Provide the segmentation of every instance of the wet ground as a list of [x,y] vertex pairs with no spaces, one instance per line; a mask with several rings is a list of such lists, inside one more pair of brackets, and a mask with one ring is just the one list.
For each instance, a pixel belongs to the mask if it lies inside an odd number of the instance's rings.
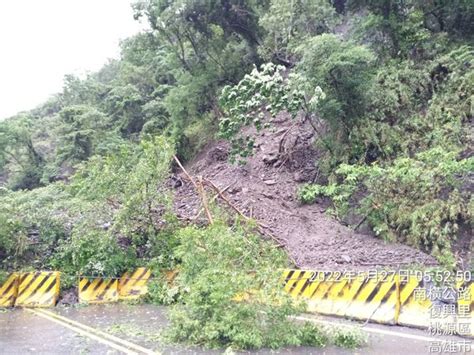
[[[432,266],[438,263],[433,257],[411,247],[397,243],[387,243],[371,234],[365,227],[361,216],[354,216],[344,222],[355,226],[362,223],[358,233],[326,213],[328,202],[318,198],[313,204],[302,204],[297,197],[297,192],[304,183],[314,182],[326,184],[317,168],[322,152],[315,148],[313,130],[309,122],[297,124],[288,114],[280,114],[272,123],[270,128],[263,129],[258,134],[251,129],[243,133],[255,135],[255,149],[252,156],[245,158],[245,164],[232,164],[228,161],[229,143],[222,141],[210,142],[194,159],[187,163],[185,168],[191,176],[199,176],[211,182],[220,189],[229,201],[244,214],[258,220],[265,237],[275,239],[285,248],[297,268],[314,270],[343,271],[373,270],[379,268],[386,268],[395,270],[412,266]],[[207,223],[205,216],[202,212],[201,199],[194,186],[178,168],[171,184],[175,188],[174,201],[176,214],[182,219],[188,219],[193,222]],[[215,199],[216,203],[234,213],[222,199]],[[209,197],[215,196],[215,190],[208,189]]]
[[[160,340],[159,332],[167,326],[166,308],[149,305],[138,305],[115,304],[111,305],[80,307],[58,307],[45,311],[31,311],[19,309],[0,311],[0,354],[120,354],[124,352],[113,346],[117,342],[108,340],[112,345],[93,339],[86,335],[78,333],[76,325],[83,325],[94,328],[140,347],[163,354],[219,354],[224,351],[214,351],[163,344]],[[349,354],[430,354],[430,346],[443,339],[430,336],[424,331],[405,328],[374,325],[367,325],[361,328],[368,336],[368,345],[361,349],[351,350],[330,347],[322,349],[305,347],[284,349],[279,351],[261,350],[250,354],[326,354],[330,355]],[[345,326],[361,327],[361,324],[335,319],[307,316],[330,330],[336,323]],[[61,320],[72,320],[71,328]],[[461,338],[444,339],[460,343]],[[63,316],[55,319],[51,314]],[[144,353],[139,351],[129,353]],[[99,334],[98,338],[105,338]]]

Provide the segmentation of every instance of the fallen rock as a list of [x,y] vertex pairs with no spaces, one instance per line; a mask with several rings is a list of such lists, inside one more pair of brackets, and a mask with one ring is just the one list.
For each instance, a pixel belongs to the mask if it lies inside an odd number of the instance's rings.
[[274,153],[268,153],[270,154],[265,154],[262,158],[263,162],[268,165],[273,164],[278,161],[278,155]]
[[295,182],[305,182],[306,180],[306,179],[305,175],[301,172],[297,171],[299,172],[294,173],[293,178]]
[[349,263],[353,260],[347,255],[343,254],[342,256],[341,254],[341,258],[346,262]]
[[63,305],[70,305],[77,304],[78,302],[78,298],[76,290],[73,288],[71,288],[67,290],[61,292],[61,296],[58,302],[58,304]]
[[176,189],[182,186],[183,184],[182,180],[181,179],[178,175],[172,175],[170,179],[170,184],[172,188]]
[[238,193],[242,191],[242,187],[238,186],[236,187],[234,187],[228,190],[228,191],[230,194],[234,194]]
[[208,152],[207,157],[209,161],[226,161],[228,158],[228,151],[225,149],[221,147],[215,147]]

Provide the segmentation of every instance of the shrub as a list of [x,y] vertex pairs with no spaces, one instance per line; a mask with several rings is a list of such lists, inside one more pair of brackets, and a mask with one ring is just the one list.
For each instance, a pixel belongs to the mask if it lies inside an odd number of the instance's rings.
[[39,267],[46,266],[48,258],[52,255],[58,240],[64,238],[66,234],[65,221],[69,218],[69,214],[65,210],[70,202],[72,207],[77,201],[64,201],[71,196],[64,192],[61,184],[56,184],[30,191],[21,191],[13,192],[7,190],[0,195],[0,251],[3,267],[8,268],[15,268],[20,267],[25,263]]
[[398,241],[429,251],[447,267],[453,268],[455,261],[451,253],[451,243],[455,239],[461,222],[472,220],[472,211],[469,207],[473,199],[460,188],[474,168],[474,158],[457,159],[458,153],[437,148],[433,149],[419,153],[413,158],[398,157],[392,164],[367,166],[342,164],[335,173],[343,180],[340,184],[334,183],[327,186],[313,185],[306,185],[299,192],[300,198],[305,202],[311,202],[318,196],[326,196],[332,198],[337,212],[341,214],[347,213],[349,198],[361,188],[365,191],[365,197],[359,202],[358,211],[366,217],[376,234],[387,240]]
[[123,248],[119,245],[117,239],[112,235],[103,230],[97,229],[93,229],[88,226],[83,228],[75,228],[74,232],[70,239],[61,241],[51,261],[51,266],[61,271],[64,275],[69,276],[67,281],[74,282],[73,276],[79,274],[90,276],[114,276],[119,275],[126,270],[130,270],[137,266],[136,254],[131,249]]
[[335,328],[332,333],[332,339],[335,345],[346,348],[353,349],[360,347],[366,343],[367,339],[365,335],[360,331],[355,328],[349,328],[344,329],[340,328]]
[[339,130],[346,130],[351,128],[357,120],[363,116],[367,107],[368,99],[367,94],[373,80],[375,56],[368,48],[350,41],[345,41],[336,35],[325,34],[308,39],[297,48],[302,57],[295,70],[305,78],[312,87],[320,86],[326,95],[326,100],[320,101],[319,112],[322,118],[326,120],[335,128]]
[[289,297],[283,294],[279,282],[282,267],[287,263],[284,253],[271,244],[248,232],[245,227],[237,223],[231,228],[219,222],[204,229],[193,227],[184,228],[179,233],[181,244],[177,249],[177,254],[182,261],[179,274],[175,282],[185,291],[181,296],[181,303],[174,307],[170,315],[171,327],[167,333],[168,340],[182,341],[214,348],[230,346],[241,349],[268,347],[275,348],[287,345],[300,345],[304,339],[309,344],[316,344],[314,338],[308,337],[307,332],[302,332],[287,316],[295,314],[298,310]]
[[114,156],[96,156],[79,167],[70,184],[55,183],[32,191],[13,192],[6,190],[0,196],[0,253],[4,267],[17,269],[27,265],[34,265],[39,268],[55,267],[72,277],[78,273],[97,275],[119,276],[123,271],[138,266],[138,258],[142,258],[141,263],[152,260],[154,265],[173,266],[172,252],[177,240],[170,231],[174,229],[174,216],[169,212],[171,197],[165,189],[164,182],[168,176],[172,152],[172,147],[163,138],[145,139],[139,146],[123,145]]

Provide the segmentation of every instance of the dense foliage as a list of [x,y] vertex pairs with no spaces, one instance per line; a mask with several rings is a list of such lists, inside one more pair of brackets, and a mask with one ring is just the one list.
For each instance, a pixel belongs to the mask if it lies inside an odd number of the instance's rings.
[[[236,85],[225,87],[220,97],[225,117],[221,122],[220,133],[232,142],[234,155],[248,156],[253,148],[253,134],[241,135],[241,127],[254,126],[258,129],[271,121],[265,118],[285,111],[293,116],[308,120],[315,131],[322,156],[318,163],[319,170],[326,178],[328,185],[305,185],[298,194],[304,203],[313,202],[319,195],[333,198],[336,216],[341,218],[355,208],[377,235],[407,243],[432,253],[448,268],[455,267],[456,261],[451,249],[461,230],[469,232],[472,227],[472,161],[471,157],[472,136],[474,55],[468,24],[463,21],[471,16],[473,8],[465,1],[455,2],[452,7],[443,2],[436,6],[422,2],[366,2],[352,1],[347,4],[345,19],[338,32],[339,15],[333,13],[334,26],[323,26],[318,33],[299,35],[292,22],[287,37],[274,43],[292,60],[290,74],[286,69],[266,64],[245,77]],[[269,18],[287,25],[296,8],[289,4],[285,7],[279,2],[271,2],[276,11],[262,18],[271,35]],[[462,22],[455,24],[452,16]]]
[[140,145],[123,144],[115,155],[97,156],[80,166],[68,185],[58,182],[26,193],[2,190],[0,213],[0,251],[2,267],[19,269],[26,266],[61,269],[72,281],[78,273],[89,275],[118,275],[122,272],[142,264],[146,259],[157,267],[173,265],[172,249],[175,243],[172,233],[175,219],[170,212],[170,194],[160,187],[169,174],[169,165],[173,149],[162,137],[143,141]]
[[[71,277],[64,285],[69,287],[77,274],[114,275],[144,263],[155,270],[172,269],[180,264],[180,275],[173,290],[157,284],[152,287],[152,300],[180,302],[173,313],[169,338],[212,346],[231,346],[239,348],[272,347],[295,344],[324,345],[327,337],[311,326],[298,327],[285,318],[298,310],[275,290],[276,270],[286,265],[285,256],[249,232],[252,227],[238,223],[226,226],[219,222],[206,228],[183,227],[171,210],[172,197],[166,183],[174,153],[184,161],[193,157],[207,142],[219,136],[231,141],[231,159],[243,161],[253,152],[254,132],[271,125],[276,114],[289,114],[298,124],[309,123],[318,149],[319,184],[306,184],[297,192],[302,203],[311,203],[321,197],[330,197],[337,219],[356,212],[378,237],[391,241],[400,241],[433,254],[445,267],[456,268],[458,263],[452,250],[459,238],[472,236],[473,117],[474,111],[474,6],[472,1],[330,0],[228,0],[210,1],[188,0],[141,0],[133,3],[134,16],[148,21],[149,29],[121,42],[121,58],[108,62],[100,71],[81,77],[66,75],[63,90],[38,108],[0,121],[0,269],[58,268]],[[252,288],[263,290],[241,303],[228,302],[238,295],[248,295]],[[335,343],[358,344],[351,336],[341,332]]]
[[322,331],[310,323],[296,323],[290,317],[298,314],[302,309],[280,286],[281,269],[287,264],[283,251],[248,231],[249,225],[242,225],[237,221],[231,228],[219,222],[205,229],[190,227],[179,231],[180,244],[176,252],[181,261],[180,272],[175,282],[183,290],[182,303],[178,303],[171,312],[171,327],[166,335],[170,340],[202,345],[214,348],[230,347],[234,349],[247,349],[267,347],[274,348],[303,345],[322,347],[331,342],[347,347],[357,347],[363,344],[364,338],[359,332],[343,330]]

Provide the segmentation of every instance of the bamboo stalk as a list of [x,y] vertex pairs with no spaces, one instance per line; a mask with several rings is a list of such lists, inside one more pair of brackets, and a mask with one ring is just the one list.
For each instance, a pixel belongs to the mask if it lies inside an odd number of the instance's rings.
[[[197,214],[195,215],[197,216],[192,217],[191,220],[196,221],[194,220],[198,219],[201,214],[204,210],[202,207]],[[220,195],[216,193],[212,198],[210,201],[210,203],[216,202],[215,201],[219,196]],[[228,189],[233,185],[233,183],[229,185],[222,190],[222,192],[224,192]]]
[[206,196],[204,187],[202,177],[199,177],[199,185],[197,184],[191,176],[186,170],[177,157],[174,155],[173,157],[176,162],[183,172],[193,185],[194,186],[196,191],[200,197],[204,210],[205,208],[207,218],[210,224],[213,224],[213,219],[211,214],[208,208]]
[[208,220],[211,225],[213,224],[213,219],[208,206],[206,192],[204,188],[203,180],[202,176],[200,176],[198,177],[199,185],[200,195],[204,210],[205,210]]
[[246,220],[249,220],[249,217],[248,217],[235,206],[227,197],[223,195],[222,191],[211,181],[206,179],[205,182],[210,185],[225,202],[236,212],[242,217]]
[[197,191],[198,189],[198,187],[196,183],[189,174],[181,163],[178,158],[174,155],[173,157],[176,162],[180,168],[184,173],[186,176],[194,186],[196,189]]

